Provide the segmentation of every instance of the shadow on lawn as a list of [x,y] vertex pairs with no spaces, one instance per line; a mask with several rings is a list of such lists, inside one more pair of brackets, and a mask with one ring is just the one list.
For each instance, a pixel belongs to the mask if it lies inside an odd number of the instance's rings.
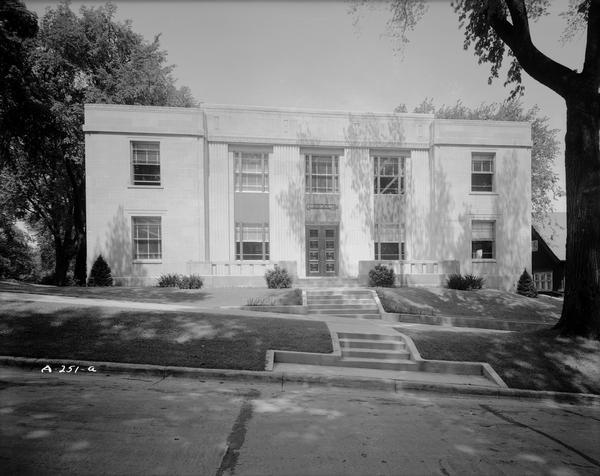
[[4,355],[43,358],[72,359],[229,369],[264,370],[266,350],[270,349],[295,350],[313,352],[332,352],[330,333],[325,324],[318,322],[272,319],[259,317],[228,317],[197,313],[121,312],[109,315],[98,308],[77,309],[65,308],[56,311],[32,314],[25,311],[13,311],[11,315],[0,318],[0,347]]
[[16,283],[8,282],[2,282],[0,285],[0,291],[13,291],[39,294],[87,298],[94,298],[122,300],[141,302],[155,302],[186,303],[210,299],[211,293],[204,290],[182,290],[175,288],[141,287],[64,287],[45,285],[38,285],[20,282]]
[[498,318],[509,320],[521,320],[554,323],[560,316],[562,301],[544,297],[534,299],[512,293],[489,289],[474,291],[461,291],[442,288],[379,288],[378,293],[385,309],[389,312],[456,316]]
[[412,337],[423,357],[430,359],[475,361],[488,362],[511,388],[592,393],[600,394],[600,342],[587,339],[560,337],[557,331],[550,329],[526,332],[494,333],[471,333],[436,331],[422,331],[402,328],[401,332]]

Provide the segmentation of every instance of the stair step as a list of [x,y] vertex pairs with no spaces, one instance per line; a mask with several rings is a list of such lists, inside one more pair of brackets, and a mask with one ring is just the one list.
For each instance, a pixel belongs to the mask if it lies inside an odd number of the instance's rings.
[[327,314],[328,316],[344,318],[363,319],[381,319],[381,316],[378,314]]
[[342,348],[342,358],[357,358],[366,359],[387,360],[409,360],[410,354],[407,350],[402,351],[379,349],[371,349],[349,348]]
[[406,346],[403,341],[389,340],[378,340],[356,339],[340,338],[339,341],[341,347],[345,349],[346,348],[350,348],[354,349],[358,348],[373,349],[400,350],[405,350]]
[[359,358],[343,358],[336,363],[340,366],[347,367],[368,368],[384,370],[399,370],[397,371],[406,370],[415,370],[419,367],[414,361],[399,359],[383,359],[379,360]]
[[321,290],[306,290],[307,296],[324,297],[348,297],[357,296],[372,297],[373,295],[372,291],[358,289],[356,290],[338,290],[325,289]]
[[307,300],[309,305],[316,304],[370,304],[375,305],[373,298],[366,298],[362,299],[362,298],[355,299],[331,298],[333,299],[325,298],[316,298],[308,297]]
[[373,310],[378,311],[378,307],[374,303],[366,304],[356,304],[352,303],[346,304],[326,304],[322,303],[314,304],[309,302],[308,307],[310,309],[337,309],[341,310],[352,309],[362,310],[360,309]]
[[381,334],[362,333],[344,332],[337,332],[338,338],[341,339],[359,340],[376,341],[396,341],[400,343],[404,343],[404,341],[399,335]]
[[320,308],[310,308],[311,314],[318,314],[335,315],[342,314],[347,315],[360,314],[371,315],[375,315],[379,316],[379,313],[377,309],[364,309],[348,308],[344,309],[338,308],[328,308],[324,309],[319,307]]

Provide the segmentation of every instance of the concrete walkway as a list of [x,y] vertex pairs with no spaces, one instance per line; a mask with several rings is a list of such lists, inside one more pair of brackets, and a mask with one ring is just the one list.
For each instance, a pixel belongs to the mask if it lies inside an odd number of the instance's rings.
[[[349,318],[323,314],[300,315],[250,311],[238,309],[226,309],[215,307],[202,307],[195,305],[148,303],[130,301],[90,298],[82,298],[22,293],[0,292],[0,302],[17,301],[44,303],[53,306],[84,307],[101,307],[113,311],[124,309],[132,309],[174,312],[207,312],[229,316],[267,317],[272,318],[322,321],[326,323],[332,333],[356,333],[400,336],[394,327],[398,327],[398,323],[372,319]],[[497,387],[497,384],[481,375],[462,375],[450,373],[394,370],[385,370],[373,368],[362,368],[286,363],[277,363],[273,369],[276,373],[299,380],[303,375],[315,377],[321,376],[325,377],[332,376],[350,379],[355,378],[362,379],[366,378],[454,385],[485,387]],[[418,327],[430,328],[431,327],[422,325]]]

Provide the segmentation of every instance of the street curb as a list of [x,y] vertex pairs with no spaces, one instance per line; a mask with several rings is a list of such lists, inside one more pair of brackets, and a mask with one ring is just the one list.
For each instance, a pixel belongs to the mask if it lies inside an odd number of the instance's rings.
[[490,397],[548,400],[560,403],[581,404],[600,407],[600,395],[559,392],[486,387],[451,384],[429,383],[391,379],[381,379],[364,377],[324,376],[277,372],[241,370],[210,369],[142,364],[133,364],[110,362],[98,362],[63,359],[50,359],[0,356],[0,365],[42,370],[45,365],[55,366],[70,365],[86,368],[93,365],[98,373],[110,372],[165,377],[210,378],[249,381],[259,381],[282,384],[289,383],[303,383],[317,385],[397,392],[402,390],[431,392],[458,395],[476,395]]

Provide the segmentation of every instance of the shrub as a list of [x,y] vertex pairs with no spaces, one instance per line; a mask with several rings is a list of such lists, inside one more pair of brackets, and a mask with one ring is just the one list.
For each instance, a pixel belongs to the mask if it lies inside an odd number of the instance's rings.
[[451,274],[448,278],[446,284],[449,289],[462,290],[474,290],[481,289],[484,283],[484,278],[480,277],[470,274],[463,276],[459,273],[457,274]]
[[519,279],[517,286],[517,293],[529,297],[533,297],[531,298],[537,297],[537,291],[534,284],[532,278],[525,268]]
[[274,306],[277,304],[274,298],[272,297],[266,296],[262,296],[264,297],[252,297],[247,299],[246,305],[249,306]]
[[180,275],[174,273],[170,273],[168,274],[164,274],[159,277],[158,283],[158,287],[179,287],[180,279],[181,279]]
[[196,275],[190,275],[188,276],[181,276],[178,286],[181,289],[201,289],[203,285],[203,282],[200,276]]
[[482,289],[484,282],[484,278],[480,277],[470,274],[464,276],[464,279],[466,283],[467,289],[468,290],[475,290]]
[[179,274],[173,273],[167,273],[169,274],[164,274],[159,277],[158,284],[159,287],[176,287],[180,289],[199,289],[203,286],[203,282],[200,276],[196,275],[191,275],[187,276]]
[[382,287],[393,287],[395,280],[395,274],[393,268],[380,264],[379,264],[369,271],[369,286]]
[[101,255],[99,255],[92,267],[88,281],[88,286],[112,286],[113,281],[111,274],[111,270],[109,266]]
[[451,274],[448,278],[446,283],[448,288],[450,289],[461,290],[466,290],[467,288],[467,284],[464,277],[460,274]]
[[275,268],[266,272],[265,277],[267,284],[268,288],[291,288],[292,280],[285,268],[281,268],[276,265],[275,264]]

